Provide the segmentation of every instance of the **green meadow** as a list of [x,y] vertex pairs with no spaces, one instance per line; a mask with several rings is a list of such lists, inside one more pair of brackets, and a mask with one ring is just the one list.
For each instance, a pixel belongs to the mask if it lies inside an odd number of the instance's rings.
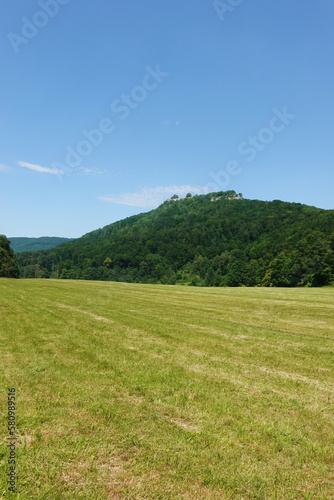
[[[28,499],[332,499],[334,493],[334,288],[206,288],[85,281],[0,279],[0,498]],[[16,388],[16,468],[18,476],[16,493],[8,493],[7,394],[10,387]]]

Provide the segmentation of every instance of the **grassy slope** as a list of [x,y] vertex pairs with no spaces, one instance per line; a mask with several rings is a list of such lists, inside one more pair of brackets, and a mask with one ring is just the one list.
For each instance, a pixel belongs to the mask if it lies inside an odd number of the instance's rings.
[[6,447],[6,387],[15,386],[17,391],[17,427],[21,438],[18,446],[19,498],[131,499],[334,498],[334,439],[333,408],[334,384],[334,289],[210,289],[113,283],[1,279],[0,283],[1,401],[0,495],[5,493]]

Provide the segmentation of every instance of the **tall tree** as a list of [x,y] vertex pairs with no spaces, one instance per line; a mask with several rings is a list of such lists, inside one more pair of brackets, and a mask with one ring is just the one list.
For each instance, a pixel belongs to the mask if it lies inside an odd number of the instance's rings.
[[0,235],[0,277],[14,278],[18,278],[20,273],[19,272],[19,268],[15,258],[14,252],[10,247],[10,243],[5,235]]

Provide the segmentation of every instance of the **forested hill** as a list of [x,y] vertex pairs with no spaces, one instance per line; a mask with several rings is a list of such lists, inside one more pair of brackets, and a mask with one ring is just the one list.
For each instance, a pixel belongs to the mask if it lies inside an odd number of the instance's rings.
[[57,237],[41,237],[37,238],[19,237],[13,237],[9,238],[11,247],[15,253],[29,252],[43,250],[47,250],[55,247],[65,242],[72,241],[72,239]]
[[334,283],[334,210],[324,210],[296,203],[288,203],[277,200],[270,202],[238,198],[233,191],[184,198],[180,200],[168,200],[154,210],[128,218],[87,234],[80,238],[47,251],[18,255],[22,277],[35,277],[101,280],[172,284],[181,283],[202,286],[253,286],[257,285],[274,286],[320,286]]

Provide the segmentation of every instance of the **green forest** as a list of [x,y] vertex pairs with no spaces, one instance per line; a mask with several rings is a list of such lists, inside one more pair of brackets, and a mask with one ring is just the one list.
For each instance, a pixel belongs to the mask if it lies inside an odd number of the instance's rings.
[[305,205],[279,201],[264,201],[244,199],[233,191],[191,196],[181,199],[175,196],[161,204],[157,209],[127,218],[94,231],[74,240],[47,251],[21,253],[17,255],[21,278],[47,278],[101,280],[148,283],[181,284],[199,286],[321,286],[334,284],[334,210],[325,210]]

